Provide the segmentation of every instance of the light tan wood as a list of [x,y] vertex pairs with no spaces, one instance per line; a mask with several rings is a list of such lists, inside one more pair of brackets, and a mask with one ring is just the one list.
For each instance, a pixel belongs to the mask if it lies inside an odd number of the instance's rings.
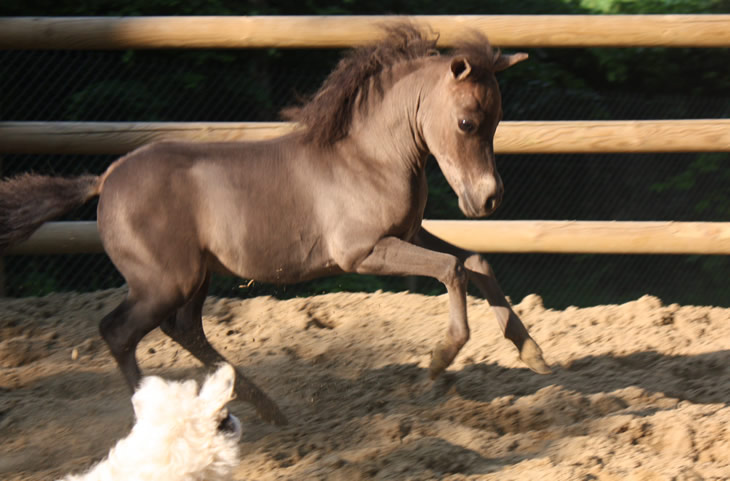
[[[592,221],[479,221],[423,220],[424,227],[434,234],[460,247],[479,252],[498,253],[617,254],[730,254],[730,223],[696,222],[626,222]],[[94,253],[103,252],[95,222],[50,222],[41,227],[29,240],[10,249],[8,255],[27,254]]]
[[89,154],[124,154],[151,142],[167,140],[202,141],[245,141],[264,140],[284,135],[296,129],[296,124],[279,122],[201,123],[189,122],[180,123],[168,122],[0,122],[0,152],[10,153]]
[[[495,151],[500,154],[537,153],[638,153],[661,152],[730,152],[730,119],[693,119],[688,120],[640,121],[535,121],[501,122],[495,137]],[[269,139],[292,132],[297,125],[289,123],[260,123],[252,122],[230,123],[185,123],[59,122],[0,122],[0,152],[9,153],[92,154],[123,154],[150,142],[164,140],[210,141],[255,140]]]
[[[377,25],[406,17],[382,16],[180,16],[176,17],[14,17],[0,18],[0,49],[138,49],[161,48],[334,48],[354,46],[374,41],[382,35]],[[449,46],[463,37],[466,29],[476,29],[488,35],[494,45],[506,47],[730,47],[730,15],[466,15],[462,16],[416,16],[407,18],[430,26],[440,34],[440,45]]]
[[521,121],[501,123],[495,135],[495,150],[500,153],[635,153],[680,152],[730,152],[730,119],[691,119],[687,120],[598,121]]
[[87,254],[104,252],[99,236],[96,221],[75,221],[73,222],[47,222],[27,240],[10,248],[5,254],[10,255],[65,254]]
[[479,252],[506,253],[621,254],[730,254],[730,223],[694,222],[634,222],[578,221],[459,221],[424,220],[423,226],[435,235],[463,248]]

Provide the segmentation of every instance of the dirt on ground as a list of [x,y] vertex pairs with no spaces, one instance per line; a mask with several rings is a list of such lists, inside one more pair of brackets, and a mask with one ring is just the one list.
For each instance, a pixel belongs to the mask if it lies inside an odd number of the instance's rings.
[[[446,332],[448,298],[383,292],[373,293],[342,293],[287,300],[210,298],[204,312],[207,332],[213,344],[277,401],[291,422],[282,428],[260,422],[250,405],[235,400],[230,408],[244,422],[240,465],[235,474],[237,480],[643,480],[730,480],[730,309],[668,305],[649,295],[625,304],[557,311],[545,309],[538,295],[527,296],[516,308],[554,368],[553,375],[538,375],[523,367],[512,344],[503,338],[487,303],[469,298],[471,339],[444,376],[431,383],[427,373],[430,351]],[[126,292],[122,289],[80,294],[55,294],[44,297],[0,300],[0,480],[49,480],[83,469],[105,456],[109,448],[129,431],[134,419],[126,387],[97,330],[98,320],[120,302]],[[204,370],[193,358],[157,330],[142,342],[137,352],[144,372],[170,378],[203,378]]]

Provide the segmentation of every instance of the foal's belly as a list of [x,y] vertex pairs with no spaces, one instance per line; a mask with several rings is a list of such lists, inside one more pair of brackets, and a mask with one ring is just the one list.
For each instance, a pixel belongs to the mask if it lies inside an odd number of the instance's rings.
[[290,232],[276,234],[269,233],[270,229],[263,226],[258,233],[246,234],[229,238],[227,242],[209,246],[209,253],[215,259],[211,267],[215,268],[217,264],[231,274],[247,279],[252,279],[262,282],[277,284],[288,284],[305,281],[319,277],[341,273],[342,271],[326,252],[326,250],[319,240],[310,237],[292,236]]
[[217,256],[211,252],[214,259],[210,266],[211,270],[233,275],[246,279],[250,279],[271,284],[291,284],[331,275],[341,274],[343,272],[334,262],[319,262],[313,263],[305,262],[298,262],[290,258],[275,259],[270,258],[264,261],[248,259],[242,261],[238,259],[230,259],[225,256]]

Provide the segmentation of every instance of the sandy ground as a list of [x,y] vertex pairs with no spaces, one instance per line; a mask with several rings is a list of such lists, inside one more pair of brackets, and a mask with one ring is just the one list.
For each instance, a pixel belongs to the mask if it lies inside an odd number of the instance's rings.
[[[626,304],[559,311],[545,310],[538,296],[528,296],[516,307],[556,371],[543,377],[523,368],[512,345],[502,338],[487,304],[470,298],[471,339],[447,374],[433,383],[427,380],[428,353],[446,330],[447,297],[380,293],[372,294],[334,294],[282,301],[270,298],[209,300],[205,308],[206,328],[212,342],[277,401],[291,421],[284,429],[262,423],[247,404],[234,400],[231,410],[243,420],[242,461],[234,478],[241,480],[340,480],[377,479],[410,480],[730,480],[730,309],[668,305],[648,296]],[[97,333],[97,321],[121,300],[124,290],[0,301],[0,480],[48,480],[85,467],[104,456],[117,439],[126,435],[132,423],[131,404],[121,377]],[[204,377],[200,365],[158,331],[146,337],[138,352],[144,371],[171,378]]]

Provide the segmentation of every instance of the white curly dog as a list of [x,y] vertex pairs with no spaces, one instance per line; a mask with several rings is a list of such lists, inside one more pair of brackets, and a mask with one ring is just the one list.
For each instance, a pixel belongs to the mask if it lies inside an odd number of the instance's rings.
[[108,457],[82,475],[70,475],[59,481],[215,481],[227,479],[238,464],[238,441],[241,435],[241,424],[236,417],[228,413],[226,404],[234,398],[234,370],[229,364],[224,364],[206,379],[199,392],[196,381],[173,382],[153,376],[144,378],[132,399],[136,421],[129,436],[119,441],[110,451]]

